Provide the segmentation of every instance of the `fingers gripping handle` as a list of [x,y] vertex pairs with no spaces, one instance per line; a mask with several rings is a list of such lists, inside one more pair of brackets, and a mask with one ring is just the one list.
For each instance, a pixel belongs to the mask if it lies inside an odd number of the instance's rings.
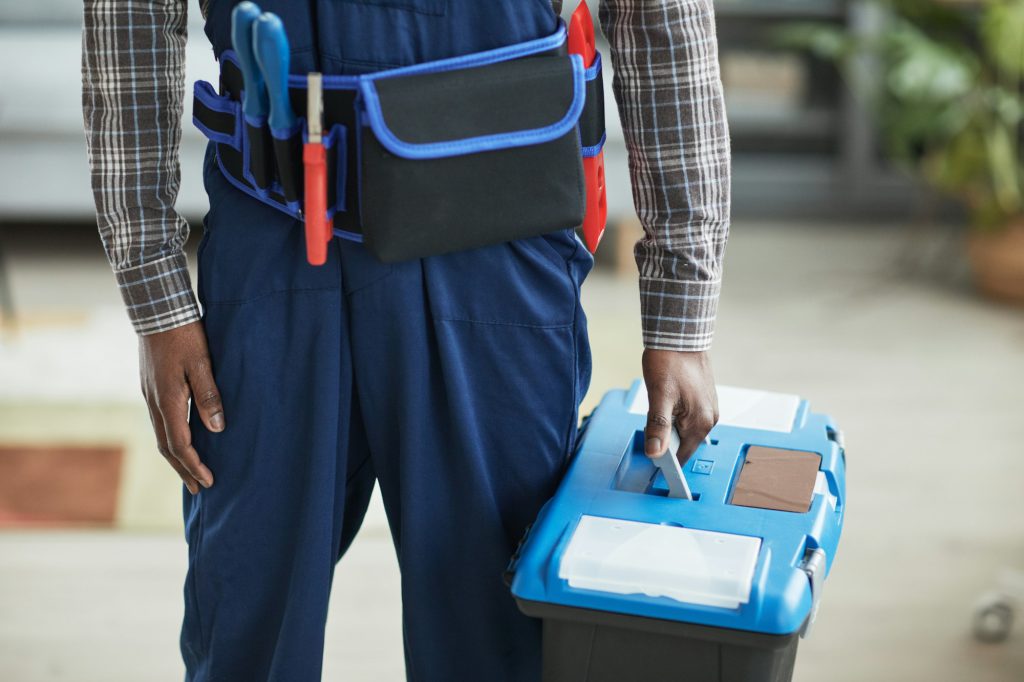
[[674,426],[671,430],[668,450],[661,456],[653,460],[654,464],[662,471],[669,489],[669,497],[692,500],[692,495],[685,478],[677,456],[680,445],[680,438]]

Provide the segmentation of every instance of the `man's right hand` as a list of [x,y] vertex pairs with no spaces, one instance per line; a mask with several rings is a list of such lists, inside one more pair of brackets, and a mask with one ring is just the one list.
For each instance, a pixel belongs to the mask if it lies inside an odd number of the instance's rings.
[[225,423],[220,393],[214,381],[205,332],[200,321],[167,331],[139,337],[141,383],[156,437],[159,451],[181,478],[191,494],[198,494],[200,484],[207,488],[213,485],[213,475],[203,463],[193,446],[188,419],[188,402],[191,397],[206,428],[213,432],[224,431]]

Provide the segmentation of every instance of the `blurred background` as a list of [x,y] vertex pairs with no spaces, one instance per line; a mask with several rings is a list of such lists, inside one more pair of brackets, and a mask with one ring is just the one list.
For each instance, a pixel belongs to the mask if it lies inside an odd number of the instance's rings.
[[[801,644],[795,680],[1024,681],[1024,628],[1019,627],[1024,587],[1024,148],[1023,137],[1024,1],[716,0],[721,63],[733,141],[734,217],[713,359],[720,383],[800,394],[836,418],[847,434],[850,503],[843,540],[814,633]],[[73,0],[0,0],[0,475],[0,681],[174,680],[183,674],[176,647],[186,555],[181,531],[179,482],[157,453],[138,386],[136,344],[96,234],[80,114],[79,64],[81,5]],[[327,635],[325,680],[402,680],[398,575],[382,509],[376,500],[360,536],[338,570]],[[609,107],[608,173],[611,223],[584,291],[596,367],[586,411],[607,391],[639,377],[641,348],[633,244],[639,233],[631,199],[623,141],[613,107]],[[204,144],[186,112],[179,208],[193,224],[193,249],[207,204],[199,173]],[[193,2],[188,58],[189,77],[216,81],[216,67]]]

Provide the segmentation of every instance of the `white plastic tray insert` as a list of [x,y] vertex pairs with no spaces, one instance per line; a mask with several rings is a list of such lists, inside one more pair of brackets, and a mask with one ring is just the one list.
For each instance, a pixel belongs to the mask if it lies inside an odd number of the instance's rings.
[[571,587],[623,594],[642,594],[654,597],[667,597],[686,603],[734,609],[749,601],[752,579],[761,544],[761,538],[583,515],[560,561],[559,577],[568,581]]

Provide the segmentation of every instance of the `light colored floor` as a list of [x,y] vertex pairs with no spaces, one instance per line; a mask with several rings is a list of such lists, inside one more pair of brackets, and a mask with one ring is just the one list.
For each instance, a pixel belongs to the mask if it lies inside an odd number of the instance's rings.
[[[849,506],[843,541],[814,634],[801,645],[796,680],[850,681],[1019,682],[1024,679],[1024,632],[1019,629],[1008,643],[994,646],[972,643],[968,628],[974,599],[992,584],[1001,565],[1024,565],[1024,417],[1024,312],[977,301],[951,276],[933,276],[900,260],[908,244],[908,233],[896,228],[825,228],[743,224],[734,227],[714,356],[719,382],[800,393],[836,417],[848,436]],[[179,534],[10,532],[0,535],[0,679],[13,682],[178,680],[182,671],[175,651],[185,550]],[[379,504],[338,572],[327,634],[325,680],[398,681],[402,670],[398,576]],[[609,387],[624,385],[640,372],[635,285],[597,275],[585,287],[596,363],[589,407]],[[39,261],[30,268],[15,255],[12,269],[16,283],[30,282],[47,264]],[[61,272],[75,271],[79,281],[102,281],[96,269],[70,257]],[[31,407],[20,405],[18,430],[0,415],[0,434],[32,428]],[[22,299],[28,309],[42,309],[45,296],[38,287]],[[134,380],[124,359],[114,362],[124,387]],[[0,390],[0,412],[15,407],[11,393]]]

